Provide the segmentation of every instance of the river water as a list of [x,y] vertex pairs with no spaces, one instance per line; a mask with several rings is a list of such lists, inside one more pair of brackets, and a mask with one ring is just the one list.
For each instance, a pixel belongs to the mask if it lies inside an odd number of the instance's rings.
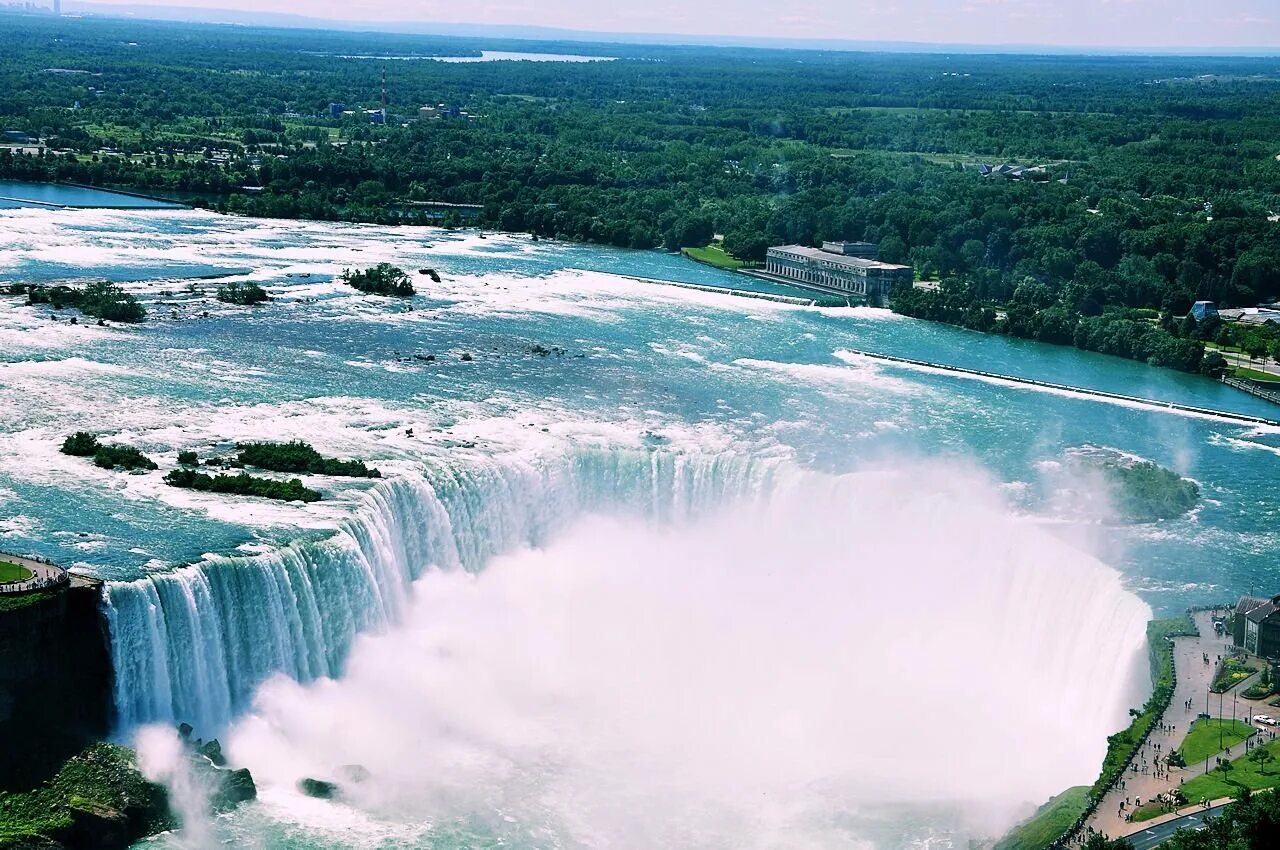
[[[743,288],[743,279],[670,256],[439,230],[226,218],[199,211],[0,210],[0,283],[117,280],[145,301],[150,320],[137,328],[80,324],[7,296],[0,306],[0,548],[42,555],[105,580],[121,738],[149,723],[191,722],[260,774],[262,801],[210,827],[211,840],[270,847],[904,846],[999,833],[1026,805],[1095,775],[1104,741],[1146,689],[1141,627],[1148,615],[1275,588],[1276,429],[864,360],[850,351],[864,350],[1265,417],[1271,406],[1213,382],[1108,357],[917,322],[874,309],[806,308],[637,282],[620,274]],[[187,493],[159,481],[179,450],[226,454],[238,440],[296,438],[383,469],[382,482],[309,477],[327,499],[307,506]],[[1067,458],[1088,445],[1153,460],[1199,482],[1203,501],[1186,518],[1136,527],[1114,524],[1094,482],[1073,478]],[[147,451],[162,473],[121,475],[57,453],[61,438],[83,428]],[[415,274],[420,295],[408,302],[362,296],[334,279],[342,269],[384,262],[439,271],[442,283]],[[373,774],[338,802],[305,799],[292,786],[301,776],[337,777],[351,763]],[[252,310],[216,302],[215,286],[231,279],[259,282],[275,300]]]

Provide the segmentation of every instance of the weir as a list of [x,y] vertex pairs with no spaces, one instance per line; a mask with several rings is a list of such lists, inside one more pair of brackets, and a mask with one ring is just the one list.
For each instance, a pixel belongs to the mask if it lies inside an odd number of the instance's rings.
[[1280,421],[1254,416],[1172,402],[1157,400],[1093,389],[1011,376],[951,365],[930,362],[854,349],[843,349],[849,353],[872,359],[960,374],[969,375],[1054,390],[1066,391],[1083,395],[1143,404],[1148,406],[1196,414],[1245,423],[1280,427]]

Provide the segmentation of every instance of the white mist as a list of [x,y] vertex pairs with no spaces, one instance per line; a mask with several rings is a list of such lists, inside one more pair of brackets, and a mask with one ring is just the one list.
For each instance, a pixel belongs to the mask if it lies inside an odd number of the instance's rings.
[[170,806],[181,823],[176,838],[177,846],[186,850],[212,850],[220,845],[214,835],[209,807],[211,789],[193,767],[187,747],[171,726],[147,726],[138,731],[134,743],[138,756],[139,771],[149,780],[164,785],[168,793]]
[[372,819],[427,826],[477,819],[533,837],[531,846],[614,848],[846,847],[882,844],[865,834],[865,820],[901,806],[960,805],[980,832],[999,833],[1024,805],[1095,778],[1108,735],[1122,726],[1145,685],[1144,625],[1150,613],[1109,568],[1011,513],[990,481],[969,469],[932,464],[901,470],[834,477],[795,472],[767,496],[689,524],[661,525],[637,520],[586,518],[548,547],[497,558],[478,576],[458,571],[427,573],[402,627],[358,642],[343,679],[302,686],[281,677],[266,684],[230,739],[229,751],[279,801],[305,776],[341,781],[342,765],[362,764],[372,778],[345,787],[343,806]]

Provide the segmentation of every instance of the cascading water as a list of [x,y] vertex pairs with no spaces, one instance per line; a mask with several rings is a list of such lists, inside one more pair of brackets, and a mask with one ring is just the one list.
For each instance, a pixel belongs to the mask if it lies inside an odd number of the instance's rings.
[[463,467],[437,466],[424,477],[391,479],[372,490],[359,514],[330,539],[293,545],[276,552],[250,557],[216,557],[188,567],[108,586],[106,608],[114,663],[117,725],[121,733],[149,722],[190,722],[207,735],[225,726],[245,704],[256,686],[275,672],[303,681],[339,674],[356,635],[398,623],[409,599],[412,584],[428,568],[478,570],[491,556],[522,545],[536,545],[571,518],[587,510],[623,509],[658,519],[683,517],[725,501],[765,493],[775,463],[732,455],[692,457],[673,452],[587,450],[544,462],[478,461]]
[[[903,847],[912,827],[950,822],[958,841],[1001,833],[1021,805],[1095,778],[1108,735],[1124,724],[1126,708],[1141,700],[1147,606],[1123,588],[1117,573],[1009,509],[993,483],[974,470],[933,463],[897,470],[828,476],[781,464],[746,494],[722,493],[717,508],[664,520],[619,516],[581,516],[541,542],[489,558],[484,571],[433,570],[416,581],[399,625],[356,642],[340,679],[303,684],[282,676],[267,681],[227,738],[230,754],[261,781],[269,821],[304,831],[300,846],[703,848]],[[303,776],[339,782],[342,802],[318,804],[293,790]],[[354,763],[368,778],[347,781]]]

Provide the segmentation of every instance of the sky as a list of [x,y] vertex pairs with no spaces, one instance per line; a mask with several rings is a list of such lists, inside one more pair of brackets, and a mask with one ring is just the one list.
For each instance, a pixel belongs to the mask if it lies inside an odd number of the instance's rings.
[[969,44],[1172,48],[1280,47],[1280,0],[604,0],[275,0],[123,0],[133,6],[177,6],[249,10],[382,25],[398,22],[526,25],[621,33],[646,33]]

